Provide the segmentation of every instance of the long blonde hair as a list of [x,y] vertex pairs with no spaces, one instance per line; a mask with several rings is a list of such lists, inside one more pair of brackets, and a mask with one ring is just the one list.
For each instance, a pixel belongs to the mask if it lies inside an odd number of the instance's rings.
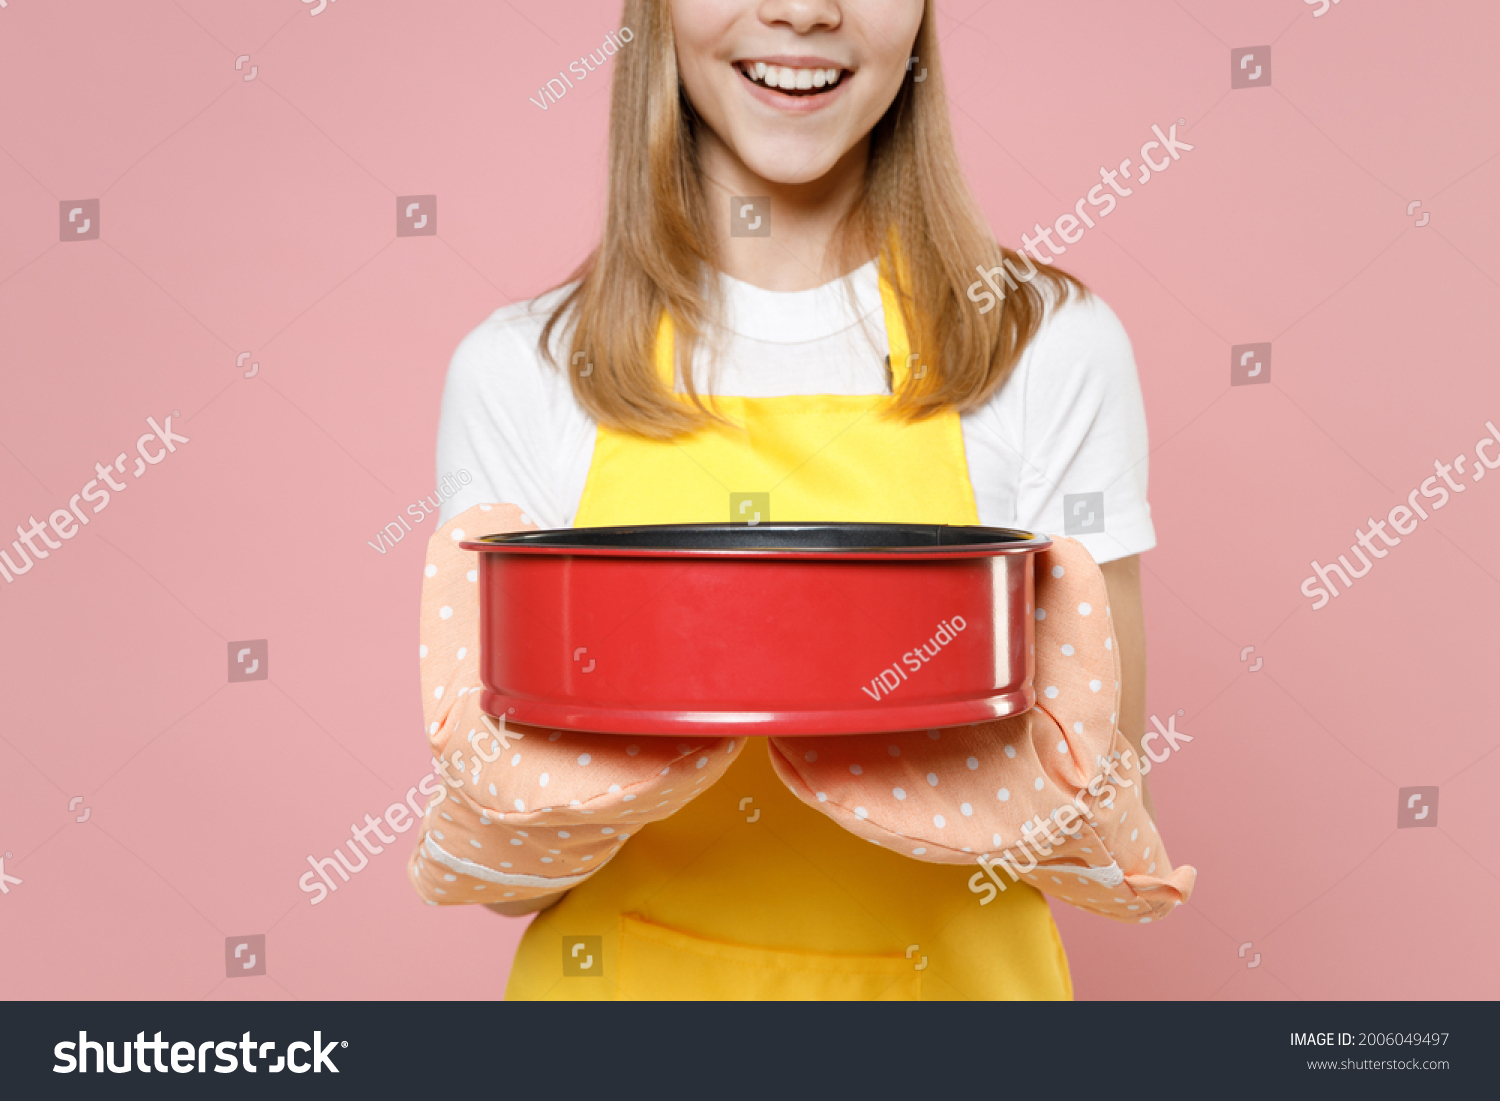
[[[611,104],[607,211],[601,243],[568,280],[577,283],[552,312],[541,334],[541,353],[551,364],[554,328],[566,326],[568,363],[588,361],[592,368],[568,371],[576,400],[598,423],[650,438],[671,438],[715,419],[694,387],[691,356],[698,341],[713,328],[718,303],[702,272],[719,268],[698,155],[700,121],[680,86],[668,0],[625,0],[623,22],[635,35],[616,55]],[[901,275],[896,285],[910,344],[929,370],[913,373],[895,396],[894,413],[914,421],[951,407],[963,412],[981,405],[1003,384],[1042,320],[1050,292],[1087,293],[1075,277],[997,245],[961,176],[949,123],[932,0],[928,0],[913,51],[928,72],[922,81],[907,80],[872,132],[863,188],[843,221],[833,247],[845,271],[877,254],[883,270]],[[665,310],[672,319],[688,402],[679,401],[656,375],[653,355],[659,318]],[[977,265],[989,270],[1008,262],[1020,279],[1009,279],[998,309],[976,307],[965,291],[975,283]]]

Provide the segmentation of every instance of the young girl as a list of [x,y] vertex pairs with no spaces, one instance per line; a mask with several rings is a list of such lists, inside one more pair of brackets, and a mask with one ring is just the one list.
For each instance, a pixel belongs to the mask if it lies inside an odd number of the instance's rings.
[[[429,814],[409,874],[429,904],[482,903],[507,916],[541,911],[522,939],[506,993],[509,998],[1070,998],[1071,978],[1041,887],[1081,907],[1136,922],[1167,912],[1188,895],[1193,869],[1172,869],[1156,838],[1143,778],[1127,778],[1145,728],[1145,654],[1137,555],[1155,545],[1146,492],[1146,427],[1130,345],[1114,313],[1070,276],[996,245],[961,179],[949,129],[932,3],[921,0],[627,0],[613,78],[607,218],[602,243],[565,288],[495,314],[465,339],[450,366],[438,443],[439,474],[467,470],[474,480],[449,501],[429,549],[422,618],[423,689],[429,740],[448,784]],[[1037,559],[1037,708],[1013,719],[948,730],[820,738],[623,737],[501,724],[479,711],[477,588],[463,538],[519,528],[728,521],[745,493],[757,493],[771,520],[905,521],[1064,530],[1064,501],[1078,494],[1086,533]],[[1004,876],[987,862],[1025,838],[1047,861],[1012,860]],[[1053,835],[1048,810],[1071,799],[1080,810]],[[1122,785],[1098,803],[1100,764]]]

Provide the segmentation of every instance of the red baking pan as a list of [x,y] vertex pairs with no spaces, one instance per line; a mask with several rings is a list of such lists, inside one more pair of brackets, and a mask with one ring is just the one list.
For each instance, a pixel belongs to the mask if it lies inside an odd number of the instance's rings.
[[1034,556],[1052,545],[1046,536],[1000,528],[910,524],[768,523],[577,528],[490,535],[460,544],[480,558],[482,707],[492,715],[553,729],[669,736],[682,734],[817,735],[894,731],[973,724],[1023,712],[1033,705]]

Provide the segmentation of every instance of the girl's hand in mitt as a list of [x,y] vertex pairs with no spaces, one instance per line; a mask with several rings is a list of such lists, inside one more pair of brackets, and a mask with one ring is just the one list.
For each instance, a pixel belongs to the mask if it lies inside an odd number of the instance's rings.
[[[477,505],[444,524],[429,541],[421,610],[421,660],[423,704],[429,743],[445,781],[446,797],[429,808],[408,874],[419,894],[431,905],[520,902],[565,892],[591,876],[643,825],[669,816],[724,774],[743,740],[699,737],[671,738],[564,732],[506,722],[481,712],[478,553],[460,549],[459,541],[480,535],[536,528],[515,505]],[[536,624],[535,646],[564,646],[547,624]]]
[[1037,559],[1035,646],[1037,705],[1013,718],[963,727],[896,734],[772,739],[772,764],[793,793],[852,832],[919,860],[981,866],[970,887],[989,892],[982,905],[1020,879],[1069,903],[1123,921],[1149,921],[1189,898],[1196,872],[1188,865],[1174,870],[1142,801],[1139,762],[1118,727],[1119,667],[1104,578],[1089,553],[1077,541],[1055,536],[1054,546]]

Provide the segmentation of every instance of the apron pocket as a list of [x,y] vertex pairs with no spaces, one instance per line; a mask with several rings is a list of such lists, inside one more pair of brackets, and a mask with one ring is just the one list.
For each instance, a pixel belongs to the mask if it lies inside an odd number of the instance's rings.
[[705,939],[641,919],[637,915],[623,914],[620,920],[620,972],[617,997],[628,1000],[920,1000],[920,974],[914,961],[898,956],[830,955],[751,947]]

